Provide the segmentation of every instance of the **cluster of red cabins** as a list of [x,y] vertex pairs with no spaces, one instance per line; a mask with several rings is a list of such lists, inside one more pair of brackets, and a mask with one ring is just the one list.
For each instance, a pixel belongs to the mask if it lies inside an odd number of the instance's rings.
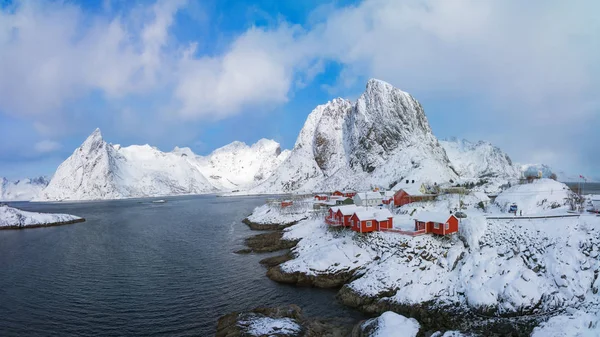
[[430,233],[440,235],[446,235],[454,233],[458,231],[459,221],[454,215],[450,214],[427,212],[422,212],[414,218],[415,224],[414,231],[406,231],[393,228],[393,214],[387,209],[375,208],[377,209],[370,209],[353,205],[346,205],[330,208],[324,222],[330,225],[348,227],[355,231],[362,233],[366,233],[376,231],[384,231],[395,232],[415,236]]

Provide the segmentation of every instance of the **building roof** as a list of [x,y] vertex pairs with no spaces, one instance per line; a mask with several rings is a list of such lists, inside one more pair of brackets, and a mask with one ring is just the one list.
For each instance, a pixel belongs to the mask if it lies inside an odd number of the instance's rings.
[[413,183],[397,185],[394,187],[395,191],[403,190],[404,191],[409,195],[413,196],[417,196],[424,195],[420,190],[422,185],[421,183],[417,182]]
[[316,194],[315,197],[328,197],[328,195],[324,194]]
[[470,193],[478,199],[478,200],[486,202],[486,201],[490,201],[490,198],[483,192],[477,192],[475,191]]
[[355,197],[359,197],[361,200],[372,199],[382,200],[382,195],[378,192],[359,192],[361,193],[357,193]]
[[361,211],[365,209],[364,207],[360,207],[355,205],[346,205],[342,206],[336,207],[341,211],[342,215],[351,215],[358,211]]
[[354,213],[360,221],[365,221],[372,220],[383,221],[393,217],[393,214],[387,209],[377,209],[375,210],[365,210],[357,211]]
[[414,221],[415,220],[422,222],[428,222],[445,223],[447,222],[449,218],[453,216],[452,214],[436,212],[421,212],[414,217]]
[[394,196],[395,195],[395,191],[385,191],[383,195],[386,197],[390,197],[390,198]]

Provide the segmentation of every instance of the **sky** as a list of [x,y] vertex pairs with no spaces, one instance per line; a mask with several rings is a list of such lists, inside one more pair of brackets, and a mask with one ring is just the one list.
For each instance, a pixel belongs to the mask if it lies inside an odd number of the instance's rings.
[[50,174],[98,127],[107,141],[116,144],[150,144],[168,152],[176,146],[187,146],[200,155],[237,140],[251,144],[262,138],[275,139],[285,148],[292,148],[308,114],[318,105],[338,97],[357,99],[369,78],[379,78],[413,95],[422,105],[437,138],[457,137],[491,142],[509,154],[515,163],[546,163],[558,171],[600,179],[600,19],[600,2],[589,0],[499,0],[481,1],[475,0],[251,1],[224,0],[92,1],[0,1],[0,175],[11,179]]

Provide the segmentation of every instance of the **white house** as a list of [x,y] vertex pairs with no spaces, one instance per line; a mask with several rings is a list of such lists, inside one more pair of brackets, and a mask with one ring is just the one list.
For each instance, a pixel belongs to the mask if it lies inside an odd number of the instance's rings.
[[355,195],[353,199],[356,206],[375,206],[379,205],[383,203],[383,196],[378,192],[360,192]]

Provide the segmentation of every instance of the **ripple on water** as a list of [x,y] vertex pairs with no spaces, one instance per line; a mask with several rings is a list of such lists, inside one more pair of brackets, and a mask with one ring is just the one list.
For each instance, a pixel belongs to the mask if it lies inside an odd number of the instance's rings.
[[335,291],[293,287],[274,283],[265,277],[265,269],[257,263],[266,256],[231,254],[240,248],[244,238],[254,234],[239,221],[264,201],[264,197],[218,198],[211,196],[169,198],[167,203],[159,205],[139,204],[134,200],[82,203],[33,204],[24,202],[17,206],[28,210],[70,213],[85,217],[87,221],[82,224],[17,231],[0,231],[0,329],[2,336],[207,336],[214,334],[217,318],[232,311],[246,310],[255,307],[294,303],[303,307],[309,316],[350,316],[361,318],[359,314],[340,305],[335,299]]

